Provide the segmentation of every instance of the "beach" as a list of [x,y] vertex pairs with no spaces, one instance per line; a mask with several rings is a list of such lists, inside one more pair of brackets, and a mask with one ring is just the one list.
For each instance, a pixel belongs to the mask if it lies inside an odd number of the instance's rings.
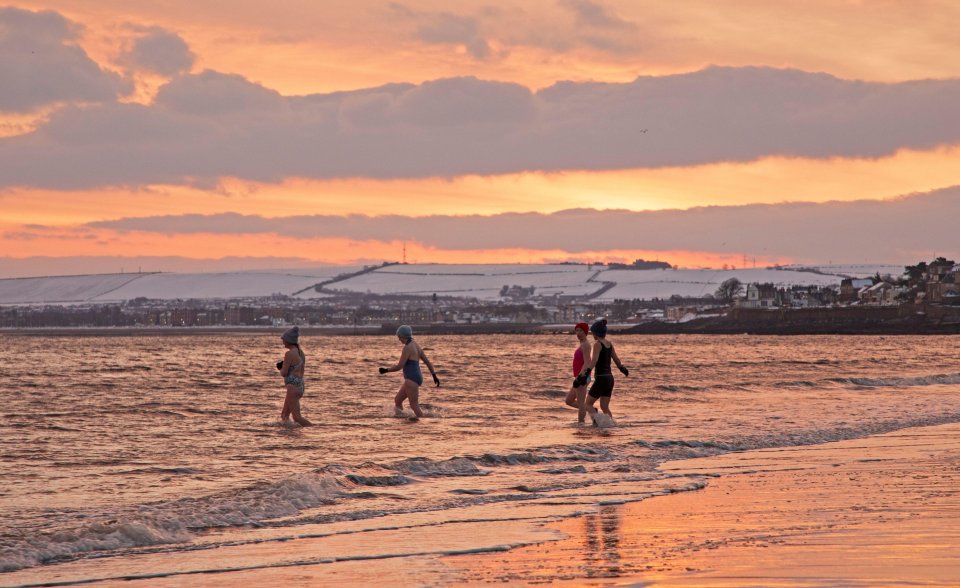
[[[274,364],[280,347],[272,335],[224,333],[203,337],[14,337],[3,339],[0,471],[5,483],[0,494],[0,586],[71,585],[218,586],[222,584],[448,586],[467,584],[672,585],[956,585],[958,429],[960,414],[958,359],[952,337],[799,337],[611,336],[632,376],[618,377],[612,403],[616,427],[577,426],[574,410],[563,405],[575,339],[564,335],[424,336],[420,341],[438,369],[443,386],[421,391],[427,417],[415,423],[390,416],[398,379],[378,376],[376,368],[396,360],[400,345],[386,337],[304,338],[308,366],[304,414],[319,426],[302,429],[277,424],[281,397]],[[59,350],[61,370],[17,370],[15,360],[51,344]]]
[[761,450],[666,463],[661,469],[672,472],[695,472],[713,475],[705,490],[664,496],[632,504],[599,506],[594,513],[553,525],[569,538],[499,555],[448,559],[447,564],[458,571],[457,581],[477,585],[487,583],[613,586],[957,586],[960,577],[960,425],[945,425],[901,431],[862,439],[812,446]]

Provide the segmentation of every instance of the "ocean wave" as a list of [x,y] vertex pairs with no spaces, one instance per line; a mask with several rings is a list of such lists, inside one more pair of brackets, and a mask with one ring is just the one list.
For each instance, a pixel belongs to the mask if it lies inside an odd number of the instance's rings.
[[850,385],[860,387],[912,387],[936,385],[953,385],[960,384],[960,373],[952,374],[936,374],[923,376],[876,378],[861,377],[839,378],[832,378],[827,381],[843,385]]
[[739,446],[710,441],[688,440],[664,440],[649,442],[642,440],[636,440],[634,444],[651,449],[658,449],[678,447],[696,449],[717,449],[727,451],[739,450]]
[[193,468],[187,467],[149,467],[147,468],[142,468],[112,472],[112,475],[145,474],[196,474],[199,472]]
[[654,389],[669,392],[697,392],[709,390],[715,387],[711,386],[696,386],[676,384],[661,384],[653,387]]
[[587,471],[585,467],[581,465],[565,468],[556,468],[541,470],[537,470],[541,473],[552,474],[583,473],[586,473]]
[[489,473],[481,470],[469,459],[458,457],[440,461],[417,457],[404,460],[391,465],[390,469],[411,475],[418,476],[481,476]]
[[204,529],[255,524],[261,521],[294,515],[303,510],[334,502],[346,489],[338,477],[322,472],[310,472],[289,477],[276,482],[259,484],[234,491],[200,498],[190,498],[144,505],[118,512],[106,512],[92,515],[94,522],[37,536],[9,537],[0,538],[0,572],[7,572],[50,562],[67,560],[93,553],[122,549],[181,543],[191,541],[196,531]]
[[379,487],[404,485],[414,482],[411,478],[401,475],[373,476],[366,476],[355,474],[349,474],[345,477],[352,482],[359,485]]
[[607,447],[583,444],[568,446],[538,448],[533,450],[506,454],[487,453],[477,456],[467,456],[473,461],[485,466],[506,466],[533,465],[561,461],[575,461],[600,462],[616,459],[616,455]]
[[556,457],[539,455],[529,452],[502,455],[489,453],[469,458],[483,465],[490,466],[517,465],[524,464],[538,464],[556,460]]
[[775,382],[774,386],[778,387],[791,388],[815,388],[821,385],[816,382],[807,380],[797,380],[793,381],[783,381]]
[[960,411],[930,416],[881,420],[854,426],[839,426],[821,429],[807,429],[780,433],[740,436],[735,439],[726,439],[707,443],[725,451],[738,451],[787,447],[820,445],[833,442],[864,438],[910,428],[933,426],[960,422]]
[[146,521],[134,521],[124,522],[110,521],[102,523],[96,523],[74,531],[61,531],[47,536],[24,539],[5,539],[0,546],[0,572],[9,572],[49,562],[70,559],[76,556],[88,553],[113,550],[128,547],[134,547],[187,542],[193,535],[181,527],[168,529]]

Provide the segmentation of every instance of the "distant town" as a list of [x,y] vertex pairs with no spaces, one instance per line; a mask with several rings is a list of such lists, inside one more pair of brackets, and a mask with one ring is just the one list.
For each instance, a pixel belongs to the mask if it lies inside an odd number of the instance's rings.
[[[533,286],[504,283],[495,302],[468,296],[391,294],[343,291],[327,287],[344,277],[323,281],[314,287],[325,297],[304,299],[280,293],[267,297],[230,298],[156,299],[144,297],[113,303],[18,305],[0,307],[0,329],[113,327],[174,328],[207,327],[282,327],[290,324],[364,332],[386,331],[402,323],[415,324],[434,332],[525,331],[545,326],[559,326],[603,316],[619,328],[639,332],[788,332],[960,332],[960,264],[940,256],[935,260],[904,267],[902,275],[876,275],[866,278],[838,278],[836,285],[778,286],[772,283],[743,283],[737,278],[725,279],[715,291],[702,296],[641,299],[597,299],[603,287],[587,296],[540,292]],[[667,263],[638,260],[633,264],[609,264],[610,269],[639,271],[671,268]],[[371,271],[368,267],[347,277]]]

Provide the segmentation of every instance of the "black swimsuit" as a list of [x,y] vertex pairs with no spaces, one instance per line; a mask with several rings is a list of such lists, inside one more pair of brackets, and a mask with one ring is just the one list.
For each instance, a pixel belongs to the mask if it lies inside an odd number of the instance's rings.
[[614,386],[614,378],[611,371],[612,349],[612,344],[606,346],[598,342],[601,346],[594,372],[595,381],[589,391],[589,395],[594,398],[607,397],[611,397]]

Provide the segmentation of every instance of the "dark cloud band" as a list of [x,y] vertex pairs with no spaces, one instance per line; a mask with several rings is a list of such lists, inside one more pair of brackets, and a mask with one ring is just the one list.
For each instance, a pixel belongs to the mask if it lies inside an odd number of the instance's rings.
[[167,234],[247,234],[270,233],[301,238],[341,238],[357,240],[391,241],[408,240],[447,250],[472,250],[517,248],[579,252],[625,249],[670,251],[681,250],[787,258],[857,262],[882,260],[899,261],[956,249],[956,219],[960,217],[960,186],[931,193],[888,200],[703,207],[694,209],[638,212],[618,210],[572,209],[551,214],[511,213],[492,215],[407,217],[403,216],[296,216],[277,218],[236,214],[160,216],[97,222],[88,226],[121,231],[143,231]]

